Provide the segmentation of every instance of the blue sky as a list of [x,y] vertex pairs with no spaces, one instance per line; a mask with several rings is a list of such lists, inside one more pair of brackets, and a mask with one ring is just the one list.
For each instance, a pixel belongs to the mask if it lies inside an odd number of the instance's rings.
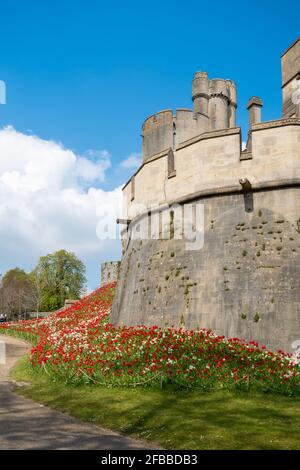
[[[93,0],[53,1],[1,1],[0,53],[0,79],[5,81],[7,88],[7,104],[0,107],[0,127],[10,125],[20,133],[37,135],[40,139],[60,142],[77,155],[86,155],[87,150],[92,149],[96,152],[107,151],[110,155],[110,168],[105,171],[105,177],[93,182],[94,186],[111,191],[128,179],[132,171],[120,165],[130,154],[140,152],[140,128],[145,117],[161,109],[191,106],[191,82],[194,72],[200,69],[208,72],[210,77],[230,78],[238,83],[238,122],[246,135],[248,118],[246,108],[247,99],[255,94],[264,100],[263,120],[280,117],[281,101],[280,54],[300,35],[299,20],[299,1],[290,0],[283,3],[268,0],[258,1],[218,1],[211,2],[155,0],[151,2],[129,1],[106,2]],[[96,286],[96,262],[88,267],[90,285]],[[98,254],[97,263],[103,258],[105,254]],[[10,267],[8,261],[2,269]],[[19,264],[15,258],[11,264]]]

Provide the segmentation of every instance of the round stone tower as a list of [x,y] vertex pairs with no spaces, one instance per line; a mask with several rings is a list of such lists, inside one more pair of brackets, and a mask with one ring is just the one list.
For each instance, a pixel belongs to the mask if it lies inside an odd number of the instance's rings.
[[193,109],[166,110],[149,117],[143,124],[143,163],[123,188],[124,203],[123,224],[123,254],[111,318],[114,324],[169,325],[211,329],[222,335],[255,340],[272,348],[293,352],[300,338],[300,128],[299,103],[295,101],[294,88],[300,81],[300,40],[283,55],[283,117],[266,123],[261,121],[262,100],[255,96],[248,103],[250,120],[247,150],[243,151],[241,129],[236,126],[236,86],[232,80],[214,79],[210,80],[206,72],[196,72],[192,86]]

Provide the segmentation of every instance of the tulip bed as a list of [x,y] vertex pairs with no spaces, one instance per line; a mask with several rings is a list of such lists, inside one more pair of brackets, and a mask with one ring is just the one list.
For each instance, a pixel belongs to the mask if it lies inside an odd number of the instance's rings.
[[36,339],[36,344],[31,350],[30,359],[33,369],[45,371],[52,379],[74,384],[92,383],[110,386],[115,385],[130,386],[172,383],[185,387],[204,389],[255,389],[293,394],[299,390],[300,365],[290,356],[281,351],[272,352],[254,342],[245,342],[237,338],[227,339],[204,329],[193,331],[184,329],[148,327],[142,325],[133,327],[120,326],[116,327],[109,323],[109,317],[115,286],[110,284],[99,289],[67,309],[51,315],[45,319],[31,320],[0,325],[0,332],[16,335],[25,338]]

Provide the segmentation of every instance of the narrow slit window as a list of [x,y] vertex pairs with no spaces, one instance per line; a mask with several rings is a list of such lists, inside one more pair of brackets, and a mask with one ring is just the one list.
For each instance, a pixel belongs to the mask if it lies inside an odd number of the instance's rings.
[[172,177],[176,176],[175,163],[174,153],[172,149],[170,147],[168,154],[168,178],[172,178]]
[[132,176],[131,181],[131,201],[133,201],[135,197],[135,178],[136,177]]

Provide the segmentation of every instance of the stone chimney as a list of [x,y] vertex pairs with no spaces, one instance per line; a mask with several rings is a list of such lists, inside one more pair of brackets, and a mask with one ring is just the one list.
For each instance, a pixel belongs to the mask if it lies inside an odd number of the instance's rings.
[[263,101],[258,97],[254,96],[248,101],[247,108],[249,112],[249,127],[251,128],[254,124],[262,122],[261,121],[261,109],[263,105]]

